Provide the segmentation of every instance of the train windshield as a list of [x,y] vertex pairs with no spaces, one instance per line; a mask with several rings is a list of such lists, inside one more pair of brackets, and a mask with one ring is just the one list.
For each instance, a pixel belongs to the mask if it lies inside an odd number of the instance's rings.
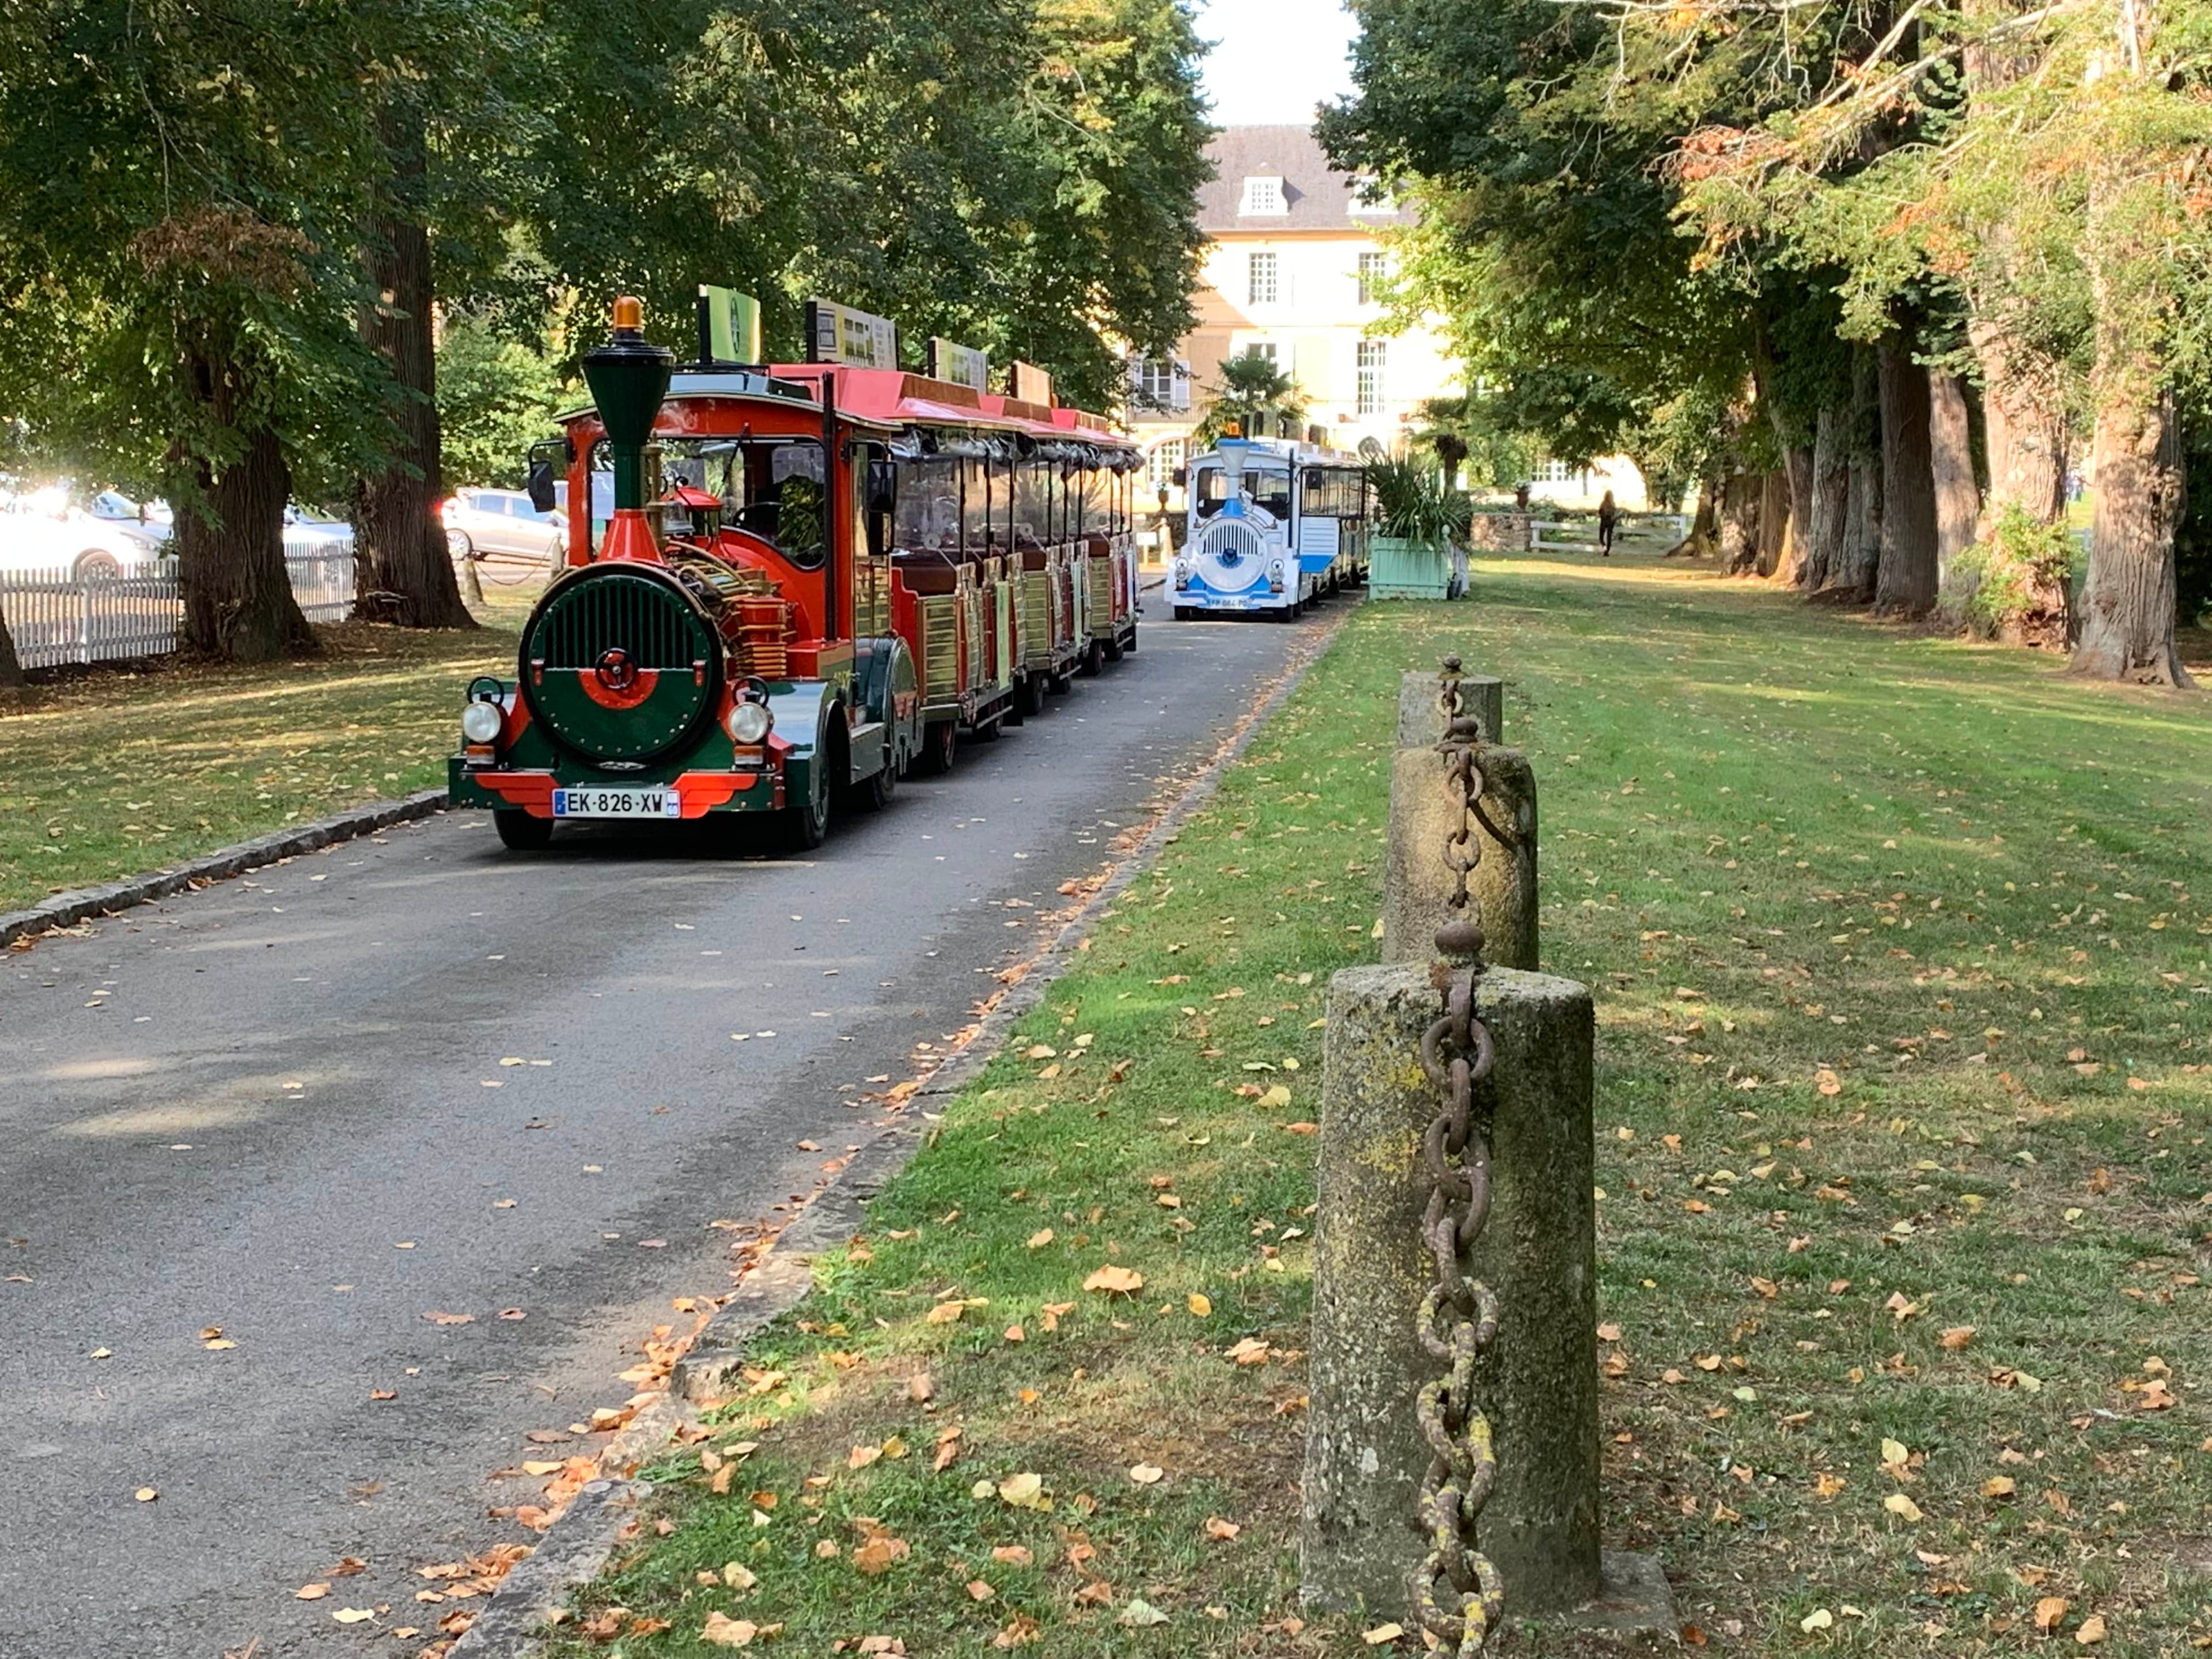
[[[1279,520],[1289,518],[1291,507],[1291,484],[1288,469],[1263,467],[1247,461],[1242,477],[1243,492],[1254,505]],[[1198,476],[1198,503],[1200,514],[1209,516],[1218,513],[1227,501],[1227,479],[1224,469],[1215,466],[1203,469]]]
[[799,568],[811,569],[822,565],[825,550],[826,523],[823,446],[814,440],[664,439],[659,445],[662,491],[685,483],[720,497],[725,525],[767,541]]

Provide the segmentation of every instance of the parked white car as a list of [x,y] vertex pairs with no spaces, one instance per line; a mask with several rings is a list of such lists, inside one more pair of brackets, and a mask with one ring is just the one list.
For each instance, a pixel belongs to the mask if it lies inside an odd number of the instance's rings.
[[450,548],[456,562],[474,559],[483,578],[506,586],[546,575],[560,559],[566,538],[567,515],[558,508],[540,512],[523,491],[483,489],[462,489],[445,503],[442,512]]
[[167,526],[97,516],[76,508],[51,512],[17,508],[0,512],[0,570],[24,573],[64,573],[77,581],[111,580],[155,571],[161,562],[169,532]]

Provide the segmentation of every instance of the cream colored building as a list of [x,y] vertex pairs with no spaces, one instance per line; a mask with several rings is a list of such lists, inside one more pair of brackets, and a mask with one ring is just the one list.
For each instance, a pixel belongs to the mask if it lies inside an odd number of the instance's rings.
[[1424,328],[1387,333],[1377,290],[1389,260],[1377,234],[1409,216],[1350,176],[1332,169],[1310,129],[1290,125],[1231,126],[1218,133],[1209,150],[1218,176],[1200,191],[1199,218],[1209,239],[1194,305],[1199,320],[1172,360],[1137,360],[1130,364],[1129,423],[1150,458],[1154,484],[1164,483],[1188,457],[1188,436],[1217,386],[1224,359],[1251,353],[1270,357],[1295,380],[1321,442],[1351,452],[1370,437],[1391,450],[1416,423],[1423,400],[1459,389],[1458,374],[1434,336]]

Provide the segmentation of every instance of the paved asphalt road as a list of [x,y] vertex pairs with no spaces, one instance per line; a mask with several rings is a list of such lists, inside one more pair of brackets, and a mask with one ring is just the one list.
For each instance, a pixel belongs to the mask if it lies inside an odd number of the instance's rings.
[[[432,1624],[410,1570],[524,1534],[484,1510],[533,1498],[538,1483],[491,1474],[531,1454],[526,1431],[564,1428],[629,1393],[616,1377],[675,1296],[728,1288],[728,1237],[708,1222],[757,1217],[814,1185],[821,1162],[862,1139],[869,1077],[909,1075],[915,1049],[959,1030],[1008,958],[1028,954],[1062,881],[1095,871],[1152,799],[1206,757],[1279,670],[1294,630],[1261,623],[1171,623],[1155,595],[1141,650],[995,744],[964,748],[952,777],[908,783],[885,814],[845,822],[809,860],[731,858],[684,827],[568,832],[544,855],[503,854],[484,815],[449,815],[295,860],[0,960],[0,1659],[216,1659],[258,1638],[256,1657],[392,1653],[392,1626]],[[318,1603],[292,1597],[347,1555],[372,1564]],[[390,1614],[347,1628],[330,1611],[381,1605]]]

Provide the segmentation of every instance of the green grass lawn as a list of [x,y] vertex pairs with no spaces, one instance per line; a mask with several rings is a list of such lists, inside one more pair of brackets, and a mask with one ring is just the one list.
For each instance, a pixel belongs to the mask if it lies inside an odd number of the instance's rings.
[[[2212,725],[2206,702],[2070,683],[2047,657],[1908,636],[1702,574],[1587,560],[1484,563],[1473,605],[1369,605],[982,1080],[961,1100],[798,1316],[774,1328],[712,1438],[663,1468],[658,1529],[586,1596],[563,1653],[702,1654],[747,1624],[767,1650],[939,1655],[1312,1654],[1362,1651],[1359,1619],[1309,1618],[1297,1603],[1295,1542],[1320,1017],[1328,974],[1373,952],[1386,763],[1398,673],[1451,648],[1509,680],[1508,737],[1532,752],[1543,796],[1546,966],[1591,982],[1599,1007],[1601,1307],[1608,1541],[1662,1554],[1688,1620],[1713,1646],[1751,1653],[2024,1652],[2070,1637],[2142,1656],[2212,1644]],[[1143,1277],[1123,1295],[1085,1285],[1109,1267]]]
[[439,785],[458,736],[458,714],[467,678],[482,672],[510,673],[526,601],[501,595],[483,611],[487,626],[473,634],[428,634],[355,623],[320,629],[321,657],[243,670],[161,660],[131,670],[108,667],[46,677],[23,709],[0,708],[0,912],[31,904],[53,892],[115,879],[357,805]]

